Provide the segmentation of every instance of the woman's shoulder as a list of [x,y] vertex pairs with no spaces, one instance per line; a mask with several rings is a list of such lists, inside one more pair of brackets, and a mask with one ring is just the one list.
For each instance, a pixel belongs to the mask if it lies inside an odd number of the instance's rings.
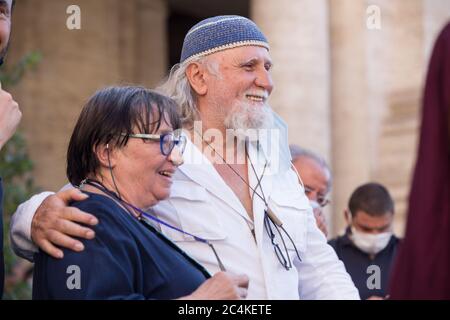
[[114,201],[114,200],[107,196],[89,192],[82,192],[90,196],[86,199],[81,201],[75,201],[70,204],[71,207],[74,207],[80,210],[94,215],[98,218],[106,217],[111,218],[116,216],[119,217],[124,215],[124,214],[128,215],[128,213]]
[[103,241],[109,242],[115,239],[120,239],[124,240],[134,236],[139,225],[133,216],[117,203],[116,201],[109,197],[104,195],[88,192],[84,192],[89,196],[87,199],[71,203],[71,206],[90,214],[94,215],[99,221],[99,223],[93,227],[96,235],[95,239],[99,238]]

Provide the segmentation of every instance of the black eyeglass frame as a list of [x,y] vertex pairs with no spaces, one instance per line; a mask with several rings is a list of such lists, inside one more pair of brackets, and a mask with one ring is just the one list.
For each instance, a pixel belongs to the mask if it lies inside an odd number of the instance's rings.
[[[318,194],[320,197],[317,198],[317,202],[322,208],[326,206],[332,202],[325,196],[323,196]],[[316,190],[304,184],[305,195],[309,195],[307,194]]]

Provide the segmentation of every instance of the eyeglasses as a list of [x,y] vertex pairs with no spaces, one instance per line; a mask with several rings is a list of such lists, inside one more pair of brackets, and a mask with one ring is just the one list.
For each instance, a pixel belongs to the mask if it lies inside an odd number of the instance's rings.
[[185,149],[187,140],[185,136],[177,136],[172,132],[161,134],[144,134],[140,133],[134,134],[127,134],[123,133],[122,135],[131,138],[138,138],[146,140],[156,141],[160,141],[160,147],[161,153],[165,156],[169,156],[176,145],[181,154],[183,154]]
[[[272,222],[267,213],[268,212],[265,212],[264,221],[264,225],[267,235],[268,235],[274,249],[276,256],[280,263],[286,270],[290,270],[292,268],[292,264],[289,255],[286,245],[282,236],[276,225]],[[286,257],[284,254],[282,250],[279,245],[275,241],[275,235],[272,228],[271,223],[272,223],[274,228],[277,230],[280,235],[286,255]]]
[[[331,201],[324,196],[325,195],[319,194],[317,191],[317,198],[316,200],[318,204],[322,207],[324,207],[330,203]],[[316,191],[316,190],[306,185],[304,185],[305,192],[306,196]]]

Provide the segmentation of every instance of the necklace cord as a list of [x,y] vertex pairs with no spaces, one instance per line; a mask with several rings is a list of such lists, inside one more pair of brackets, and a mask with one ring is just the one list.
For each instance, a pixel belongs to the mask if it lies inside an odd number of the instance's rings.
[[[254,189],[231,165],[229,165],[226,161],[222,155],[216,151],[216,150],[209,142],[204,139],[202,135],[196,131],[195,131],[208,146],[208,147],[212,149],[233,172],[253,191],[253,195],[257,194],[256,195],[262,200],[266,207],[265,212],[265,218],[268,217],[273,224],[277,231],[281,239],[285,251],[287,256],[288,265],[282,265],[288,270],[292,267],[292,263],[288,253],[288,250],[284,239],[279,228],[284,232],[293,246],[297,257],[301,262],[301,259],[295,243],[292,238],[289,234],[285,229],[282,222],[273,212],[269,207],[261,184],[267,165],[267,160],[266,160],[263,171],[261,177],[259,177],[253,164],[248,154],[248,140],[245,141],[245,148],[246,156],[251,166],[253,172],[257,180],[257,184]],[[266,231],[271,239],[272,243],[274,237],[273,232],[270,233],[265,223]],[[261,194],[260,194],[255,190],[259,187]],[[257,147],[259,151],[259,141]],[[286,260],[283,256],[283,260],[286,261]]]
[[[80,186],[87,184],[103,192],[126,207],[131,208],[136,211],[142,216],[149,219],[161,224],[171,229],[194,238],[194,240],[207,244],[212,250],[217,260],[219,267],[221,271],[226,271],[226,270],[213,245],[208,240],[194,235],[181,229],[171,225],[168,223],[154,216],[147,213],[141,209],[134,206],[121,198],[114,192],[106,188],[101,182],[88,178],[83,180]],[[141,220],[139,217],[136,219]]]

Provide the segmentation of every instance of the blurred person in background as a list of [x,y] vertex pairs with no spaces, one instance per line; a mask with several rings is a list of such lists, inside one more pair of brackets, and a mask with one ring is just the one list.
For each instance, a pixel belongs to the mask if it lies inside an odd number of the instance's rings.
[[405,236],[399,251],[391,282],[391,299],[450,299],[450,208],[449,204],[450,192],[450,124],[450,22],[440,34],[435,44],[428,70],[423,101],[421,130],[418,154],[409,201],[408,217]]
[[357,188],[352,194],[349,200],[348,207],[344,213],[346,222],[348,226],[344,235],[331,240],[329,244],[334,248],[339,258],[343,261],[347,271],[358,289],[362,299],[385,299],[388,295],[388,285],[392,267],[400,241],[393,233],[394,203],[387,189],[379,183],[368,183]]
[[331,189],[332,183],[332,178],[330,169],[325,160],[316,154],[297,145],[290,145],[290,150],[293,164],[300,177],[305,189],[305,193],[309,200],[312,207],[318,228],[323,232],[326,237],[328,234],[326,219],[322,208],[331,203],[327,197]]

